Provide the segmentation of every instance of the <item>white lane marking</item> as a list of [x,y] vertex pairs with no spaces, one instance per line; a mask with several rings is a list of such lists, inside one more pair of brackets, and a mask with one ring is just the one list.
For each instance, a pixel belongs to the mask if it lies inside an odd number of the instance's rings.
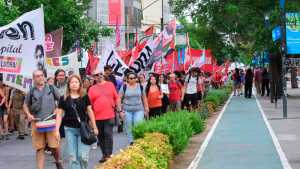
[[208,134],[200,148],[196,156],[193,161],[192,161],[187,169],[197,169],[199,163],[208,145],[209,141],[210,141],[212,136],[216,129],[216,128],[220,121],[227,107],[233,96],[233,92],[227,101],[225,105],[222,109],[218,117]]
[[259,109],[261,113],[265,123],[268,129],[273,141],[275,147],[277,151],[281,161],[282,165],[284,169],[292,169],[292,168],[289,162],[286,157],[285,153],[284,153],[276,136],[269,122],[266,117],[264,110],[263,110],[261,105],[256,96],[255,94],[255,98]]

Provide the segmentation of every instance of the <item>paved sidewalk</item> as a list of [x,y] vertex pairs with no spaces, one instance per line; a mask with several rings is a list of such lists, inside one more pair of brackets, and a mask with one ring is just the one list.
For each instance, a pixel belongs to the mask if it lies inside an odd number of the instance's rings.
[[255,99],[246,99],[243,97],[233,97],[225,111],[210,140],[198,165],[197,169],[283,169],[278,153],[275,147],[271,136],[259,109]]
[[269,97],[259,97],[259,100],[266,115],[270,124],[271,125],[276,136],[290,164],[293,169],[300,169],[300,112],[300,89],[292,89],[288,88],[288,95],[289,93],[288,101],[288,118],[283,120],[282,105],[281,99],[279,100],[277,109],[275,105],[270,103]]
[[[16,140],[16,135],[10,137],[10,141],[1,141],[0,146],[0,169],[35,169],[36,167],[35,157],[35,153],[32,147],[31,141],[31,137],[26,137],[26,140]],[[115,132],[114,135],[114,153],[118,152],[120,149],[125,148],[128,144],[126,135],[123,133],[119,134]],[[98,160],[102,157],[101,152],[99,147],[95,150],[91,150],[89,160],[89,164],[88,169],[94,169],[95,164],[98,164]],[[54,160],[52,156],[46,155],[46,160],[45,169],[55,169]],[[67,169],[69,165],[65,162],[63,166]],[[68,158],[66,153],[65,153],[65,160]],[[66,150],[65,145],[61,148]]]

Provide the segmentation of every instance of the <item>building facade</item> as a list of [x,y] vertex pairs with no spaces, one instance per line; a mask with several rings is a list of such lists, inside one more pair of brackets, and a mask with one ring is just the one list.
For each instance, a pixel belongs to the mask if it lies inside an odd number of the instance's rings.
[[171,13],[171,8],[169,4],[169,0],[142,0],[143,19],[142,22],[143,28],[141,29],[145,30],[149,25],[155,25],[155,27],[160,28],[161,26],[161,19],[163,15],[163,18],[164,24],[168,23],[173,17]]
[[[88,16],[96,21],[101,25],[109,27],[115,30],[117,24],[120,26],[121,34],[121,44],[119,49],[125,49],[130,48],[133,46],[132,44],[135,38],[135,33],[141,30],[142,11],[141,10],[142,6],[141,4],[141,0],[92,0],[90,4],[90,8],[87,13]],[[115,34],[113,33],[111,37],[99,37],[99,48],[101,52],[105,43],[105,41],[109,40],[115,42]]]

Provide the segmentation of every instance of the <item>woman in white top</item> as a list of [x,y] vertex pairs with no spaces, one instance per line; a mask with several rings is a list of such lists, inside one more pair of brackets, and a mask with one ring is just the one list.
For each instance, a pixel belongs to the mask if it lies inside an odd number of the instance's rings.
[[162,73],[159,77],[159,84],[161,88],[161,90],[163,93],[162,103],[162,107],[161,110],[162,114],[165,113],[166,113],[169,103],[169,89],[166,76],[163,74]]

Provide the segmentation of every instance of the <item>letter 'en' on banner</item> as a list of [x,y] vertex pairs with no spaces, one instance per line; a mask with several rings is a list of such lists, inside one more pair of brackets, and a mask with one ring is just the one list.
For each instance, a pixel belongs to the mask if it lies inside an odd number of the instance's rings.
[[26,93],[27,92],[28,92],[33,85],[33,81],[31,77],[32,76],[24,76],[19,74],[15,74],[5,73],[3,75],[3,83],[9,86],[20,90]]
[[24,14],[10,24],[0,27],[0,73],[9,73],[18,74],[22,73],[22,75],[31,76],[33,71],[37,69],[44,69],[44,60],[45,52],[44,47],[45,37],[44,24],[44,20],[43,7],[35,10],[28,12]]

